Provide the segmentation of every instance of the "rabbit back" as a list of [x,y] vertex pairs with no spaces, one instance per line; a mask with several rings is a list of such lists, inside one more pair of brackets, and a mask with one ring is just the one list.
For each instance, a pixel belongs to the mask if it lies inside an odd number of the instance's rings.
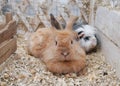
[[50,40],[51,35],[50,37],[51,33],[51,30],[50,30],[47,28],[41,28],[36,31],[37,32],[32,33],[29,39],[28,46],[28,50],[29,54],[30,54],[36,57],[42,57],[43,55],[44,50],[46,49],[48,45],[47,44],[46,42],[49,42]]

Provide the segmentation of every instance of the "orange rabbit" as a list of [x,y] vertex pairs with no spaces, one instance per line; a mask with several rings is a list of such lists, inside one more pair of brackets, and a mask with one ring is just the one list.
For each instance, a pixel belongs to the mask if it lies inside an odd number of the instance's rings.
[[[31,35],[31,36],[28,43],[28,49],[30,54],[41,59],[46,65],[49,71],[53,72],[54,73],[60,73],[58,74],[64,73],[79,72],[85,67],[86,63],[86,55],[84,50],[82,49],[77,40],[77,33],[72,30],[73,23],[77,20],[77,17],[73,16],[72,15],[67,23],[67,24],[66,28],[61,30],[56,30],[60,28],[61,27],[57,28],[55,24],[59,24],[54,18],[51,14],[51,21],[52,27],[50,28],[41,28],[39,29]],[[56,22],[58,23],[53,23]]]

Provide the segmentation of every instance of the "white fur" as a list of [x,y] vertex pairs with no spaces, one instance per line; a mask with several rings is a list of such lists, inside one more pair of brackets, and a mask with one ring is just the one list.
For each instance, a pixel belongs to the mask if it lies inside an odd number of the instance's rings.
[[[83,31],[84,36],[79,40],[80,44],[84,49],[87,53],[88,52],[94,48],[96,47],[97,43],[97,38],[95,37],[96,31],[97,30],[93,27],[89,25],[82,25],[84,26],[77,28],[79,29],[74,30],[77,32]],[[85,41],[84,38],[86,37],[89,36],[90,37],[89,40]]]

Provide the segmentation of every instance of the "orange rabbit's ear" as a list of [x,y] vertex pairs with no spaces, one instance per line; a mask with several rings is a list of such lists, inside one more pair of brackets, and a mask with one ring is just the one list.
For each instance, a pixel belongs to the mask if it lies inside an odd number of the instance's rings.
[[63,29],[61,25],[59,23],[55,18],[52,13],[51,15],[50,13],[50,18],[52,27],[54,27],[54,28],[59,30],[62,29]]
[[79,16],[75,16],[71,15],[70,18],[67,23],[66,28],[67,29],[72,30],[73,24],[77,21],[78,17]]

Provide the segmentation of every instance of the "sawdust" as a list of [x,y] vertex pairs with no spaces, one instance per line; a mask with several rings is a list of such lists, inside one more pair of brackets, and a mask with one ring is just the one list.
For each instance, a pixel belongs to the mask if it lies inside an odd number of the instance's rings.
[[2,69],[0,73],[0,86],[120,86],[120,81],[117,77],[115,71],[109,64],[105,63],[104,57],[100,50],[99,50],[88,55],[87,56],[87,61],[86,72],[84,75],[80,75],[73,73],[68,74],[64,75],[55,75],[50,72],[46,69],[46,67],[40,60],[40,59],[33,57],[27,54],[26,49],[26,41],[24,37],[24,35],[19,35],[17,39],[18,48],[16,52],[4,63],[2,63],[7,65],[3,66],[2,67]]

